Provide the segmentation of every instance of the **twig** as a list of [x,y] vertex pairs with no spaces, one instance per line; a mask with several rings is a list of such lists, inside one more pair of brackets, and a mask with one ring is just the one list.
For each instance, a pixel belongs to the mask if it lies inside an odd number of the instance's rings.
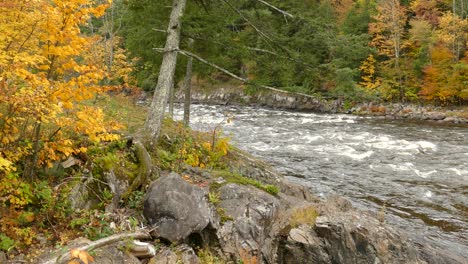
[[81,179],[93,180],[109,186],[109,184],[105,182],[100,180],[93,177],[68,177],[64,179],[63,182],[54,187],[55,191],[56,190],[62,185],[68,183],[67,179],[68,180],[71,179],[79,179],[83,180]]

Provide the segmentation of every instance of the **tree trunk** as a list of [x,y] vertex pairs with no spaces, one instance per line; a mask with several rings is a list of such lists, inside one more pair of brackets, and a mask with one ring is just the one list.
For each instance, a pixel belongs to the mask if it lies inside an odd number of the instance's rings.
[[[192,72],[193,58],[188,56],[187,60],[187,64],[186,73],[184,81],[184,90],[185,94],[184,99],[184,116],[183,121],[185,126],[189,126],[190,122],[190,116],[191,94],[191,86]],[[192,48],[194,40],[193,39],[189,39],[188,47],[189,51]]]
[[173,120],[174,114],[174,107],[175,87],[176,86],[172,85],[170,90],[169,97],[169,115]]
[[150,145],[157,139],[160,133],[161,124],[164,114],[166,104],[169,94],[171,88],[174,84],[174,78],[177,60],[177,50],[179,49],[181,25],[181,20],[186,4],[186,0],[173,0],[173,5],[167,32],[167,36],[164,55],[160,70],[157,84],[149,112],[145,124],[145,131],[149,137]]

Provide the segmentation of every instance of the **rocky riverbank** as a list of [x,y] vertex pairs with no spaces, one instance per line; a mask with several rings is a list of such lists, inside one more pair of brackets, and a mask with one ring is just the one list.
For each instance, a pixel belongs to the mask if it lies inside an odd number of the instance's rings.
[[[232,151],[230,155],[231,163],[224,171],[215,171],[187,166],[181,173],[166,172],[150,184],[144,199],[143,214],[148,224],[147,230],[152,236],[145,239],[148,244],[124,240],[105,246],[93,252],[95,263],[130,263],[134,264],[147,263],[184,263],[188,264],[209,263],[340,263],[347,264],[362,263],[464,263],[463,259],[452,256],[448,253],[411,240],[402,232],[393,228],[385,223],[385,211],[375,214],[355,209],[347,199],[335,197],[324,200],[317,198],[305,187],[289,182],[282,176],[276,173],[266,164],[238,151]],[[64,250],[48,254],[49,257],[37,263],[52,263]],[[91,241],[79,240],[69,244],[68,249],[89,245]],[[144,254],[139,254],[135,247],[144,248]]]
[[[386,119],[399,119],[421,121],[429,121],[443,123],[468,124],[468,107],[455,107],[449,108],[397,103],[399,104],[386,103],[380,104],[372,103],[360,104],[352,107],[346,106],[339,100],[327,100],[319,98],[309,97],[287,93],[282,93],[266,90],[259,91],[253,94],[247,94],[241,86],[226,85],[216,89],[212,88],[200,87],[195,85],[193,90],[192,97],[193,103],[228,105],[245,105],[297,111],[308,111],[322,113],[343,113],[368,116],[376,116]],[[179,92],[176,95],[179,102],[183,102],[183,93]]]

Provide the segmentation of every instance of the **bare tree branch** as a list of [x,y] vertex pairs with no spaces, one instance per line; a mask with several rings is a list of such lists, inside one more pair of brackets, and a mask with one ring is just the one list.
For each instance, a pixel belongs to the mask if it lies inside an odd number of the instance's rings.
[[289,16],[290,18],[294,18],[294,16],[287,12],[278,8],[267,2],[262,0],[255,0],[277,11],[281,13],[285,16]]
[[154,28],[152,28],[152,30],[158,32],[167,33],[167,30],[158,29]]
[[[188,57],[191,57],[197,60],[218,70],[233,78],[238,80],[244,83],[249,84],[277,92],[281,93],[298,95],[309,98],[318,99],[317,97],[302,93],[297,92],[293,92],[282,90],[281,89],[265,85],[257,84],[250,81],[246,78],[243,78],[215,64],[210,62],[195,54],[184,50],[178,50],[178,54],[179,53]],[[155,48],[153,49],[159,52],[173,52],[177,50],[175,49],[165,50],[166,49],[159,48]]]

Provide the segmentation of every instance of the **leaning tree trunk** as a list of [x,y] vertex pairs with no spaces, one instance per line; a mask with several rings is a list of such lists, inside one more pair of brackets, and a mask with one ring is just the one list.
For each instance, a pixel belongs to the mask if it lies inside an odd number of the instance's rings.
[[149,112],[145,124],[145,131],[149,137],[149,144],[152,145],[159,135],[160,133],[161,124],[170,90],[174,83],[174,78],[177,60],[177,58],[180,40],[181,24],[181,20],[186,4],[186,0],[173,0],[173,5],[167,32],[166,44],[164,50],[163,59],[160,70],[157,84]]
[[[185,94],[184,99],[184,114],[183,121],[185,126],[189,126],[190,122],[190,117],[191,95],[191,87],[192,71],[193,59],[192,57],[188,57],[187,61],[186,76],[185,74],[184,85],[184,90]],[[194,40],[190,38],[189,41],[188,46],[189,50],[192,48]]]

